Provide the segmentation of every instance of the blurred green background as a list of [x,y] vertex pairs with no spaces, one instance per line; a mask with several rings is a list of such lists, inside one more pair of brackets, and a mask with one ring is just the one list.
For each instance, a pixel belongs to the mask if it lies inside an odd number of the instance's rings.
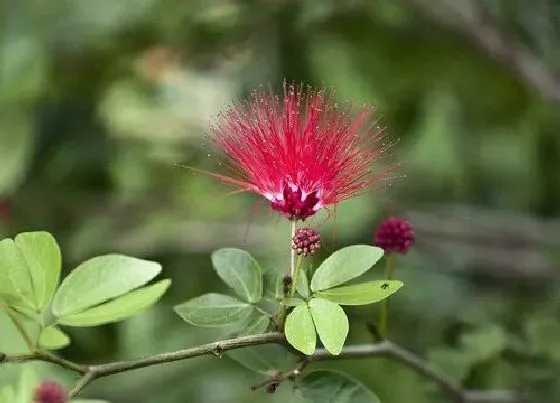
[[[205,138],[213,117],[236,97],[243,97],[261,84],[279,89],[283,79],[336,88],[339,99],[376,104],[393,141],[395,158],[403,167],[387,189],[340,204],[334,221],[317,218],[328,252],[353,243],[369,243],[376,224],[390,213],[408,217],[417,231],[417,247],[397,260],[396,278],[405,279],[406,287],[391,299],[391,339],[422,355],[470,389],[524,388],[535,402],[560,402],[560,288],[558,282],[560,255],[560,115],[558,111],[560,88],[555,78],[559,70],[560,1],[487,0],[480,9],[463,0],[293,0],[1,0],[0,7],[0,233],[5,238],[21,231],[48,230],[61,242],[66,271],[93,255],[117,251],[160,261],[174,284],[162,302],[148,311],[119,325],[69,330],[74,343],[61,354],[80,362],[103,362],[185,347],[220,338],[220,334],[191,327],[171,312],[172,305],[205,292],[226,290],[210,266],[209,252],[220,247],[237,246],[252,252],[270,270],[284,270],[288,260],[289,225],[254,195],[226,195],[231,189],[176,165],[185,164],[218,171],[216,152]],[[102,379],[86,390],[85,395],[115,402],[293,402],[291,385],[283,384],[275,395],[249,391],[249,385],[263,379],[226,358],[202,358]],[[449,402],[434,386],[397,363],[377,359],[314,365],[347,370],[374,390],[384,403]],[[348,310],[352,319],[350,342],[369,342],[365,324],[376,321],[378,306]],[[6,318],[0,316],[0,350],[11,354],[24,347]],[[71,386],[74,376],[46,364],[32,364],[40,378],[56,378]],[[15,383],[23,367],[0,368],[0,384]]]

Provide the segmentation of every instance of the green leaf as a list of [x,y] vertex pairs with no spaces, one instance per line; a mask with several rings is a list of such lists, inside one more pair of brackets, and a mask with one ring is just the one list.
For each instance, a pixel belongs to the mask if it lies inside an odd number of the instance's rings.
[[468,375],[473,364],[473,363],[469,356],[463,351],[445,348],[436,348],[428,352],[428,361],[434,365],[433,366],[458,382],[462,382]]
[[308,373],[302,377],[296,379],[296,387],[308,402],[317,403],[380,403],[379,398],[362,383],[346,374],[340,372],[328,370],[316,370]]
[[264,284],[264,297],[270,299],[275,300],[279,300],[283,298],[283,280],[282,276],[281,276],[276,273],[266,273],[263,278]]
[[244,299],[253,303],[259,301],[262,296],[263,288],[262,270],[254,258],[247,252],[239,249],[229,248],[216,250],[212,255],[212,263],[216,271],[225,283],[234,289],[237,294]]
[[63,317],[84,311],[89,308],[100,304],[110,299],[118,297],[146,284],[160,273],[161,267],[159,263],[121,255],[107,255],[90,259],[80,265],[69,274],[62,282],[53,299],[52,310],[53,314],[58,317]]
[[308,303],[315,327],[320,339],[327,351],[334,355],[338,355],[341,351],[349,331],[349,326],[348,319],[342,308],[338,305],[325,299],[319,298],[313,298]]
[[383,255],[383,251],[381,248],[364,245],[354,245],[342,249],[335,252],[324,261],[316,271],[311,282],[311,290],[315,291],[319,291],[334,287],[350,280],[364,273],[372,267]]
[[259,334],[265,333],[269,326],[270,320],[269,316],[259,313],[255,312],[255,314],[248,319],[250,319],[248,323],[241,332],[239,332],[238,336],[243,336]]
[[21,253],[32,281],[32,286],[34,293],[34,298],[35,306],[39,311],[49,303],[55,292],[59,281],[61,266],[61,254],[60,249],[56,241],[52,235],[46,232],[30,232],[18,234],[15,238],[15,245]]
[[34,390],[38,383],[38,380],[34,370],[29,367],[25,367],[22,372],[19,382],[17,396],[16,400],[13,401],[13,403],[28,403],[33,401],[33,396]]
[[0,293],[6,300],[10,300],[12,304],[35,310],[34,296],[31,277],[24,260],[23,257],[12,239],[5,239],[0,242]]
[[285,324],[285,333],[287,341],[297,350],[302,352],[307,355],[311,355],[314,353],[316,345],[316,335],[315,328],[309,308],[305,303],[294,308],[292,312],[287,316]]
[[172,283],[170,279],[164,279],[152,285],[135,290],[111,301],[76,314],[60,317],[58,323],[69,326],[95,326],[108,323],[120,321],[136,314],[148,308],[157,302],[166,291]]
[[314,295],[342,305],[362,305],[374,303],[382,300],[390,296],[403,286],[403,282],[396,280],[379,280],[348,286],[337,287],[322,291],[319,291]]
[[0,389],[0,403],[11,403],[16,401],[16,395],[14,390],[10,385],[6,385]]
[[497,325],[489,325],[489,326],[464,334],[461,338],[461,343],[462,349],[470,358],[473,362],[480,362],[491,358],[502,352],[507,347],[507,336],[503,328]]
[[253,309],[251,305],[230,296],[221,294],[211,293],[190,300],[174,307],[174,311],[184,320],[189,323],[196,326],[226,326],[246,318],[250,315]]
[[286,298],[281,301],[281,304],[285,306],[289,306],[294,307],[302,304],[306,302],[305,301],[299,298]]
[[309,298],[310,294],[309,284],[308,281],[306,273],[304,269],[301,269],[299,273],[296,285],[296,289],[299,294],[304,298]]
[[39,337],[39,346],[45,349],[50,350],[55,350],[63,348],[70,344],[70,340],[69,336],[62,331],[56,326],[50,326],[43,329]]
[[293,369],[299,358],[295,355],[291,353],[282,346],[273,344],[262,345],[233,350],[227,352],[227,356],[247,368],[255,372],[267,375],[272,375],[281,371],[285,371]]

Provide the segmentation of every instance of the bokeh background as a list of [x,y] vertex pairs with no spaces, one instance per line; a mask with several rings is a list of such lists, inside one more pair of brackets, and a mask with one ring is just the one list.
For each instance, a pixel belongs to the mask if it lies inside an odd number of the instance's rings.
[[[376,105],[393,142],[394,157],[402,166],[384,190],[339,205],[335,220],[314,219],[326,241],[325,253],[352,243],[370,243],[377,222],[391,214],[406,216],[417,230],[417,247],[397,260],[396,277],[406,281],[406,287],[391,299],[391,339],[428,358],[436,366],[471,389],[524,388],[535,402],[560,402],[560,290],[558,282],[560,252],[560,162],[559,0],[205,0],[2,0],[0,6],[0,234],[4,237],[31,230],[49,230],[62,245],[66,272],[81,261],[98,254],[120,252],[160,261],[174,284],[161,304],[119,325],[69,330],[74,343],[61,354],[82,362],[104,362],[189,346],[221,337],[219,333],[192,328],[171,312],[172,305],[205,292],[226,290],[209,264],[210,251],[232,245],[250,250],[268,270],[284,270],[288,257],[289,226],[256,197],[241,194],[226,196],[231,189],[176,165],[185,164],[211,170],[220,169],[218,155],[205,138],[213,117],[236,97],[243,97],[260,85],[281,88],[282,79],[335,88],[340,99]],[[263,379],[230,360],[207,357],[115,376],[95,383],[84,395],[114,402],[293,402],[291,386],[283,385],[275,395],[249,391],[249,385]],[[433,385],[399,364],[376,359],[321,365],[349,371],[378,394],[384,403],[449,402]],[[366,324],[376,320],[378,306],[351,309],[351,342],[369,342]],[[0,317],[0,351],[18,352],[24,347],[5,317]],[[39,378],[58,378],[70,386],[74,377],[49,365],[32,364]],[[22,367],[0,368],[0,385],[17,383]],[[372,275],[383,275],[381,266]]]

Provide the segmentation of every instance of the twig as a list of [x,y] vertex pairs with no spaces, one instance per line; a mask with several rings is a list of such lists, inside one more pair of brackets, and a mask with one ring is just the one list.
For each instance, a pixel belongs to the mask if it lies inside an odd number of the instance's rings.
[[[476,391],[466,390],[453,380],[431,367],[429,363],[413,353],[408,351],[389,341],[385,340],[379,343],[350,346],[345,347],[338,356],[332,355],[323,349],[318,349],[313,355],[306,357],[296,369],[284,373],[280,373],[257,386],[262,386],[297,376],[306,365],[315,362],[330,360],[382,357],[399,362],[413,370],[425,378],[433,381],[444,391],[448,393],[457,403],[513,403],[522,401],[521,395],[514,391]],[[226,351],[263,344],[279,344],[286,345],[285,335],[281,333],[268,333],[243,337],[216,342],[178,351],[157,354],[134,360],[87,366],[73,363],[55,356],[49,353],[39,352],[34,354],[15,356],[6,356],[3,362],[14,363],[37,360],[51,362],[83,375],[69,394],[73,397],[78,395],[84,388],[97,379],[120,373],[156,365],[184,360],[204,355],[219,355]]]
[[[434,0],[403,0],[417,6],[429,16],[434,18],[447,25],[459,28],[474,42],[487,53],[490,57],[499,62],[509,69],[526,84],[540,92],[548,100],[560,101],[560,82],[542,61],[519,44],[508,38],[491,20],[490,16],[481,1],[465,0],[456,0],[446,3]],[[454,19],[450,21],[449,14],[454,14]]]

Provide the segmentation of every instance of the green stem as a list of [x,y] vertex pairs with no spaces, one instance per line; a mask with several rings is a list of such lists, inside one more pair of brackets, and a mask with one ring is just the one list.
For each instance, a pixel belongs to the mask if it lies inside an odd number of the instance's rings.
[[[379,321],[379,332],[382,337],[387,338],[388,324],[388,300],[386,297],[381,303],[381,309]],[[386,271],[385,276],[387,280],[391,280],[394,268],[392,254],[388,253],[386,256]]]
[[290,242],[290,249],[291,253],[290,258],[290,277],[294,280],[295,273],[296,269],[296,251],[292,246],[292,241],[295,235],[296,231],[296,220],[292,221],[291,233]]
[[293,297],[295,294],[297,286],[297,283],[302,264],[302,258],[300,254],[297,258],[297,262],[296,264],[294,276],[293,275],[290,293],[289,297]]
[[9,318],[12,322],[17,330],[20,334],[25,342],[30,352],[34,353],[37,349],[23,326],[19,321],[16,315],[10,307],[6,303],[3,299],[0,299],[0,309],[5,312],[5,313]]

